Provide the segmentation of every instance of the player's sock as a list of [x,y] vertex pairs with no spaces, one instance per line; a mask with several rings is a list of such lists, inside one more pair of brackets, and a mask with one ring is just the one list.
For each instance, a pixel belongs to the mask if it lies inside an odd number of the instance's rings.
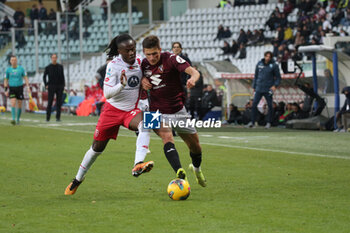
[[86,153],[79,168],[78,173],[77,172],[76,178],[78,181],[82,181],[85,175],[91,166],[95,161],[96,159],[102,152],[95,152],[91,147]]
[[190,152],[190,155],[192,159],[192,163],[194,167],[195,172],[196,171],[199,171],[200,169],[200,167],[202,159],[202,155],[201,153],[197,154]]
[[15,107],[11,107],[12,120],[15,121],[16,112],[16,108]]
[[22,109],[21,108],[17,108],[17,123],[18,123],[21,115]]
[[178,170],[178,169],[182,167],[180,161],[179,156],[174,144],[170,142],[169,142],[164,145],[164,152],[167,159],[170,164],[176,173]]
[[136,143],[136,148],[134,165],[135,165],[140,162],[143,162],[147,154],[148,148],[149,148],[150,138],[150,131],[146,129],[143,129],[143,121],[141,121],[138,126],[138,135]]

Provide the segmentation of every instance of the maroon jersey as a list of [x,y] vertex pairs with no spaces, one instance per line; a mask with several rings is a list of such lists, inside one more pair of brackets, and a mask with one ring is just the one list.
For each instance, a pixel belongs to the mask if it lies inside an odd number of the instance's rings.
[[179,56],[166,52],[161,53],[160,60],[156,65],[152,65],[146,60],[148,59],[143,59],[141,66],[143,74],[150,82],[153,86],[150,91],[150,111],[156,111],[159,109],[160,112],[164,114],[172,114],[177,112],[182,109],[185,103],[185,94],[183,89],[181,83],[180,73],[190,66],[188,62],[187,62]]

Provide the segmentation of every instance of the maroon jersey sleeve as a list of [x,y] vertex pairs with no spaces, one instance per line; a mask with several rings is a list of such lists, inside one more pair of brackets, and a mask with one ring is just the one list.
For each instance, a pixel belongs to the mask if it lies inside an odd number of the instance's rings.
[[188,62],[179,56],[177,55],[171,54],[168,61],[170,66],[171,66],[179,71],[180,73],[186,71],[184,70],[190,66],[190,64]]

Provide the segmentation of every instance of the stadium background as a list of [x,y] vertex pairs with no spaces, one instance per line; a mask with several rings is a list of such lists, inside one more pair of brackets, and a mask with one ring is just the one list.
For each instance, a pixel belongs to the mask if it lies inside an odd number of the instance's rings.
[[[256,63],[263,57],[263,53],[268,50],[273,51],[272,41],[276,38],[276,30],[270,30],[266,23],[277,6],[283,12],[288,2],[267,1],[269,3],[249,1],[236,1],[234,7],[216,7],[219,2],[207,1],[166,0],[160,1],[106,1],[107,8],[101,7],[102,1],[70,1],[68,6],[64,1],[42,1],[49,15],[51,8],[54,12],[55,20],[41,19],[32,21],[29,17],[32,4],[39,4],[34,1],[8,1],[2,5],[2,17],[7,15],[12,22],[13,27],[6,31],[1,31],[1,84],[3,77],[3,73],[9,65],[8,61],[10,54],[17,54],[20,65],[24,66],[28,73],[34,100],[41,109],[45,109],[47,96],[42,84],[42,74],[44,67],[50,63],[50,54],[57,53],[59,61],[64,64],[68,92],[70,96],[76,95],[84,97],[84,85],[92,86],[96,84],[95,76],[96,70],[105,62],[105,54],[102,52],[109,40],[119,33],[129,31],[137,40],[137,52],[142,54],[141,45],[142,39],[149,34],[154,34],[160,37],[163,50],[170,51],[172,42],[179,41],[183,44],[183,52],[187,54],[192,62],[199,65],[204,77],[204,83],[213,85],[222,96],[221,106],[224,114],[228,105],[232,102],[242,109],[253,93],[250,86]],[[328,107],[323,114],[329,118],[333,113],[334,103],[334,93],[323,93],[325,83],[324,70],[328,68],[332,70],[332,61],[317,53],[315,57],[316,69],[314,71],[310,56],[302,56],[301,62],[304,72],[305,82],[315,82],[312,78],[316,74],[318,78],[318,86],[316,90],[329,100]],[[238,59],[230,55],[223,55],[222,49],[225,40],[230,43],[238,38],[240,29],[253,31],[263,29],[265,39],[262,43],[247,45],[245,59]],[[296,74],[283,76],[283,82],[274,95],[275,102],[298,102],[303,100],[304,93],[293,85]],[[297,31],[297,24],[300,18],[300,10],[295,6],[286,18],[295,35]],[[232,34],[227,38],[220,40],[215,40],[219,24],[230,28]],[[17,28],[13,16],[17,8],[26,14],[24,27]],[[339,78],[340,90],[349,83],[346,76],[347,66],[340,67]],[[330,30],[336,33],[343,31],[350,31],[350,27],[338,24]],[[8,105],[5,101],[3,87],[1,86],[0,105]],[[329,19],[335,12],[328,12]],[[260,109],[264,103],[263,99],[259,105]],[[73,8],[66,14],[67,7]],[[318,1],[311,1],[315,6]],[[309,35],[310,42],[314,35]],[[341,104],[344,98],[340,96]],[[28,110],[28,104],[24,104]],[[345,11],[346,7],[341,10]]]

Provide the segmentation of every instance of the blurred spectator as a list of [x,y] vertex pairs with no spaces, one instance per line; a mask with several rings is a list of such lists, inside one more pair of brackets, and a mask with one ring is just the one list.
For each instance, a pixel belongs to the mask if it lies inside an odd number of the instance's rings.
[[231,49],[229,43],[226,41],[224,41],[224,45],[221,49],[223,50],[223,55],[230,54],[231,53]]
[[245,44],[248,42],[248,39],[246,34],[244,30],[242,29],[240,29],[240,33],[238,38],[237,41],[239,47],[242,43]]
[[192,67],[199,71],[200,76],[199,80],[196,83],[194,87],[190,89],[190,94],[189,109],[192,119],[197,118],[199,118],[201,114],[202,104],[203,86],[203,78],[202,73],[197,69],[197,65]]
[[332,26],[334,27],[339,25],[341,21],[345,16],[344,11],[343,11],[339,9],[337,9],[335,13],[334,15],[333,13],[332,20]]
[[264,31],[265,30],[261,29],[260,28],[259,33],[258,43],[264,43],[265,42],[265,38]]
[[252,109],[253,99],[250,99],[245,106],[245,109],[242,114],[242,122],[243,124],[247,124],[251,121],[251,117]]
[[39,5],[38,18],[40,20],[47,20],[47,11],[46,9],[40,1]]
[[56,20],[56,13],[53,8],[51,8],[48,16],[48,20]]
[[204,88],[204,91],[203,95],[202,100],[201,106],[202,105],[201,113],[199,119],[201,120],[213,107],[217,105],[217,96],[216,92],[213,88],[211,84],[208,84],[206,88]]
[[73,25],[72,29],[69,31],[69,39],[76,40],[80,39],[79,38],[79,31],[76,25]]
[[237,53],[239,48],[239,47],[236,41],[234,40],[233,39],[232,44],[230,49],[230,53],[232,53],[232,55],[234,58]]
[[223,34],[223,38],[230,38],[232,34],[232,33],[229,28],[230,27],[226,27]]
[[19,7],[18,7],[15,12],[13,16],[14,21],[16,22],[19,18],[21,15],[24,19],[25,15],[23,12],[24,11],[21,11]]
[[24,22],[24,17],[23,15],[19,15],[15,21],[15,27],[18,28],[23,28],[24,26],[25,20]]
[[332,29],[332,26],[328,19],[324,18],[321,19],[322,23],[322,26],[324,31],[328,31]]
[[219,25],[218,28],[218,30],[216,38],[215,37],[214,42],[216,39],[220,40],[224,38],[225,32],[224,27],[221,25]]
[[[172,51],[174,54],[179,56],[185,60],[191,65],[193,64],[186,54],[182,53],[182,44],[179,42],[173,42],[172,45]],[[189,77],[189,75],[187,73],[183,72],[181,74],[181,82],[186,95],[187,97],[187,91],[186,84]]]
[[107,20],[108,10],[108,5],[106,1],[107,0],[102,0],[102,2],[100,6],[102,17],[102,18],[105,22]]
[[237,106],[233,105],[235,104],[230,104],[229,106],[229,110],[230,114],[229,115],[229,120],[228,118],[227,123],[231,124],[233,123],[237,125],[238,124],[242,124],[242,115],[240,111],[238,110]]
[[7,16],[4,16],[4,19],[1,23],[2,28],[1,31],[9,31],[9,30],[12,26],[11,22],[10,21]]
[[288,42],[293,39],[293,32],[291,27],[290,26],[289,24],[285,29],[284,32],[284,41],[287,42]]
[[249,38],[248,36],[248,45],[256,45],[258,43],[260,35],[260,33],[256,28],[253,32],[252,36]]
[[347,128],[348,130],[347,118],[349,118],[350,116],[350,86],[346,86],[348,87],[344,87],[342,91],[342,94],[344,94],[346,98],[343,106],[340,111],[336,114],[337,126],[338,127],[337,132],[346,132]]
[[137,7],[133,1],[132,3],[132,12],[139,12],[138,8]]
[[269,27],[270,31],[274,31],[276,29],[275,26],[278,21],[278,19],[275,14],[276,13],[272,13],[270,17],[265,24]]
[[325,69],[324,71],[325,81],[323,90],[323,94],[330,93],[334,93],[334,80],[330,70],[329,69]]
[[291,1],[292,0],[287,0],[287,1],[284,6],[283,11],[283,13],[287,16],[293,11],[294,7],[294,6]]
[[280,84],[281,78],[279,67],[275,62],[272,57],[272,52],[268,51],[264,53],[264,57],[256,66],[255,76],[253,82],[252,87],[255,92],[253,104],[252,109],[251,122],[246,126],[251,128],[255,126],[255,122],[257,115],[257,106],[263,95],[268,105],[268,119],[265,128],[270,128],[273,118],[273,108],[272,104],[273,98],[273,94],[279,84]]
[[343,28],[341,28],[339,34],[339,35],[343,37],[348,36],[350,35],[346,32],[346,30],[345,32]]
[[245,44],[241,43],[243,44],[240,44],[239,54],[238,59],[245,59],[247,55]]
[[85,9],[83,12],[83,18],[84,26],[87,27],[91,26],[93,23],[91,12],[90,13],[89,9]]
[[347,8],[345,12],[345,14],[344,18],[341,19],[340,24],[342,24],[344,26],[350,26],[350,8]]
[[89,30],[86,28],[85,27],[83,34],[83,38],[85,39],[90,37],[91,33],[87,31]]
[[37,19],[38,19],[39,12],[37,7],[35,3],[33,6],[32,4],[32,9],[30,10],[30,14],[31,24],[34,29],[34,20]]
[[228,3],[228,1],[226,0],[221,0],[217,6],[217,8],[225,8]]
[[99,67],[95,75],[95,77],[98,83],[98,86],[103,90],[104,81],[106,74],[106,69],[109,62],[113,60],[113,58],[111,57],[107,57],[106,64],[103,65]]

